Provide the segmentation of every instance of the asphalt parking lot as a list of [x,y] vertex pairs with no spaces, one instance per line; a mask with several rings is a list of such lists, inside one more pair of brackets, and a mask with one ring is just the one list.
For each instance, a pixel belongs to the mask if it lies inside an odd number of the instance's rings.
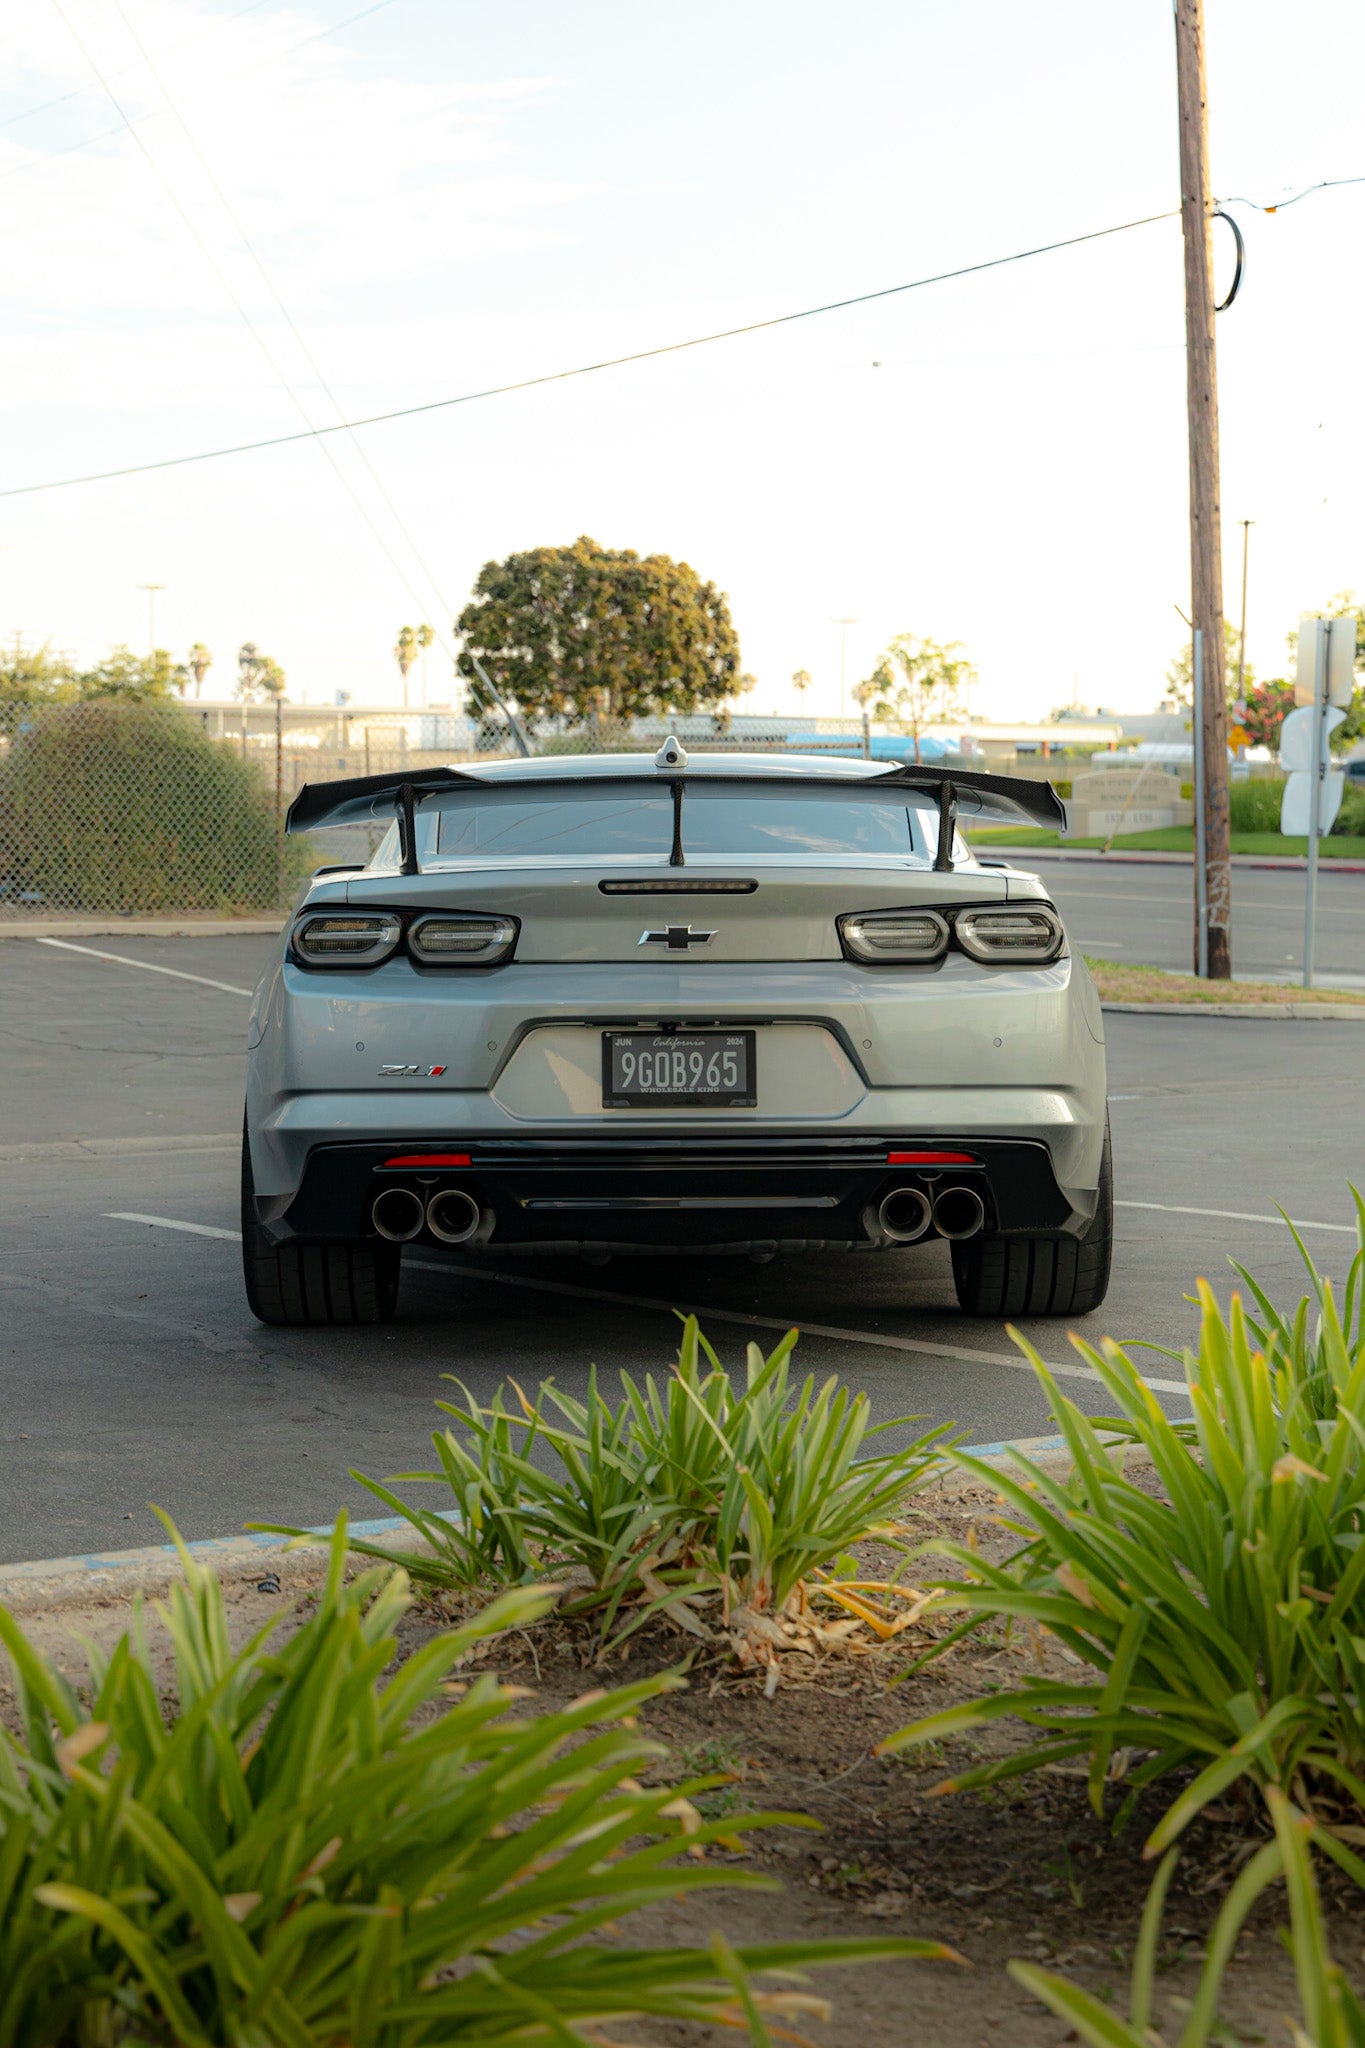
[[[1046,1407],[1002,1328],[957,1312],[944,1248],[771,1263],[621,1260],[602,1270],[540,1262],[475,1274],[457,1253],[424,1252],[406,1273],[399,1321],[382,1331],[276,1331],[254,1323],[242,1298],[234,1237],[246,995],[272,942],[265,938],[153,939],[130,934],[79,941],[80,952],[17,939],[0,945],[0,1290],[0,1561],[93,1552],[160,1540],[149,1502],[171,1511],[188,1537],[234,1534],[249,1519],[322,1523],[340,1506],[379,1511],[345,1475],[351,1465],[380,1477],[422,1463],[443,1373],[457,1373],[484,1398],[505,1375],[582,1389],[590,1361],[606,1372],[665,1367],[675,1346],[675,1308],[695,1308],[725,1356],[800,1323],[802,1361],[817,1374],[836,1370],[867,1390],[880,1417],[911,1413],[959,1422],[976,1443],[1046,1431]],[[1229,1254],[1243,1256],[1274,1290],[1298,1295],[1296,1259],[1274,1207],[1303,1219],[1319,1264],[1340,1272],[1352,1249],[1346,1181],[1361,1178],[1357,1078],[1365,1026],[1118,1016],[1108,1019],[1119,1224],[1113,1291],[1084,1333],[1179,1346],[1193,1326],[1186,1294],[1200,1272],[1227,1291]],[[1054,1324],[1029,1329],[1044,1357],[1069,1368],[1066,1392],[1097,1413],[1104,1398]],[[1148,1354],[1152,1374],[1179,1382],[1179,1366]]]
[[[1128,862],[1106,865],[1102,859],[1048,859],[1020,853],[1019,865],[1034,863],[1064,915],[1075,939],[1089,956],[1189,971],[1192,951],[1192,868],[1188,865]],[[1298,981],[1303,959],[1305,876],[1301,870],[1233,867],[1233,961],[1235,974],[1245,980]],[[1331,860],[1320,863],[1317,921],[1316,974],[1320,986],[1365,987],[1365,875],[1335,872]]]

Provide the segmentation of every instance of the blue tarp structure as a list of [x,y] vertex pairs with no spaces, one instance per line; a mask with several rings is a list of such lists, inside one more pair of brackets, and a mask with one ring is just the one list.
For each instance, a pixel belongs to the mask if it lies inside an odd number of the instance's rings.
[[[788,732],[785,742],[786,750],[792,752],[810,751],[863,757],[865,752],[864,741],[860,734],[833,734]],[[874,735],[870,738],[870,753],[872,759],[915,762],[916,754],[913,738],[903,735]],[[919,761],[926,763],[937,763],[960,750],[945,740],[922,735],[919,747]]]

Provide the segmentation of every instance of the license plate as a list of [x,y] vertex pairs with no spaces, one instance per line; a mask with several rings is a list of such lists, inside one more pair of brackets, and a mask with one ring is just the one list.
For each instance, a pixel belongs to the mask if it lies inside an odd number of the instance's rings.
[[669,1107],[756,1106],[755,1033],[750,1030],[735,1032],[604,1032],[602,1036],[603,1107],[624,1108]]

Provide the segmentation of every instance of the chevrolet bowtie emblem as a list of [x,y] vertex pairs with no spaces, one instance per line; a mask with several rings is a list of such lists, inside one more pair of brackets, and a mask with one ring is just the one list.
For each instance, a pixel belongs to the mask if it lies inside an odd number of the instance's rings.
[[694,930],[690,923],[684,926],[670,925],[660,929],[645,930],[637,943],[642,946],[648,944],[665,946],[669,950],[686,950],[693,946],[707,945],[716,935],[715,930]]

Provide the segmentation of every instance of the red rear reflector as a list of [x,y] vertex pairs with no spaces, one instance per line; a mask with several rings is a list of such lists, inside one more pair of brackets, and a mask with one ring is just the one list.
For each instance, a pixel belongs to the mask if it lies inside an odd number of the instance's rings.
[[399,1154],[382,1162],[385,1168],[458,1167],[468,1167],[472,1162],[469,1153]]
[[887,1164],[906,1166],[945,1166],[949,1165],[976,1166],[981,1163],[975,1156],[960,1151],[928,1150],[914,1151],[890,1151],[887,1155]]

